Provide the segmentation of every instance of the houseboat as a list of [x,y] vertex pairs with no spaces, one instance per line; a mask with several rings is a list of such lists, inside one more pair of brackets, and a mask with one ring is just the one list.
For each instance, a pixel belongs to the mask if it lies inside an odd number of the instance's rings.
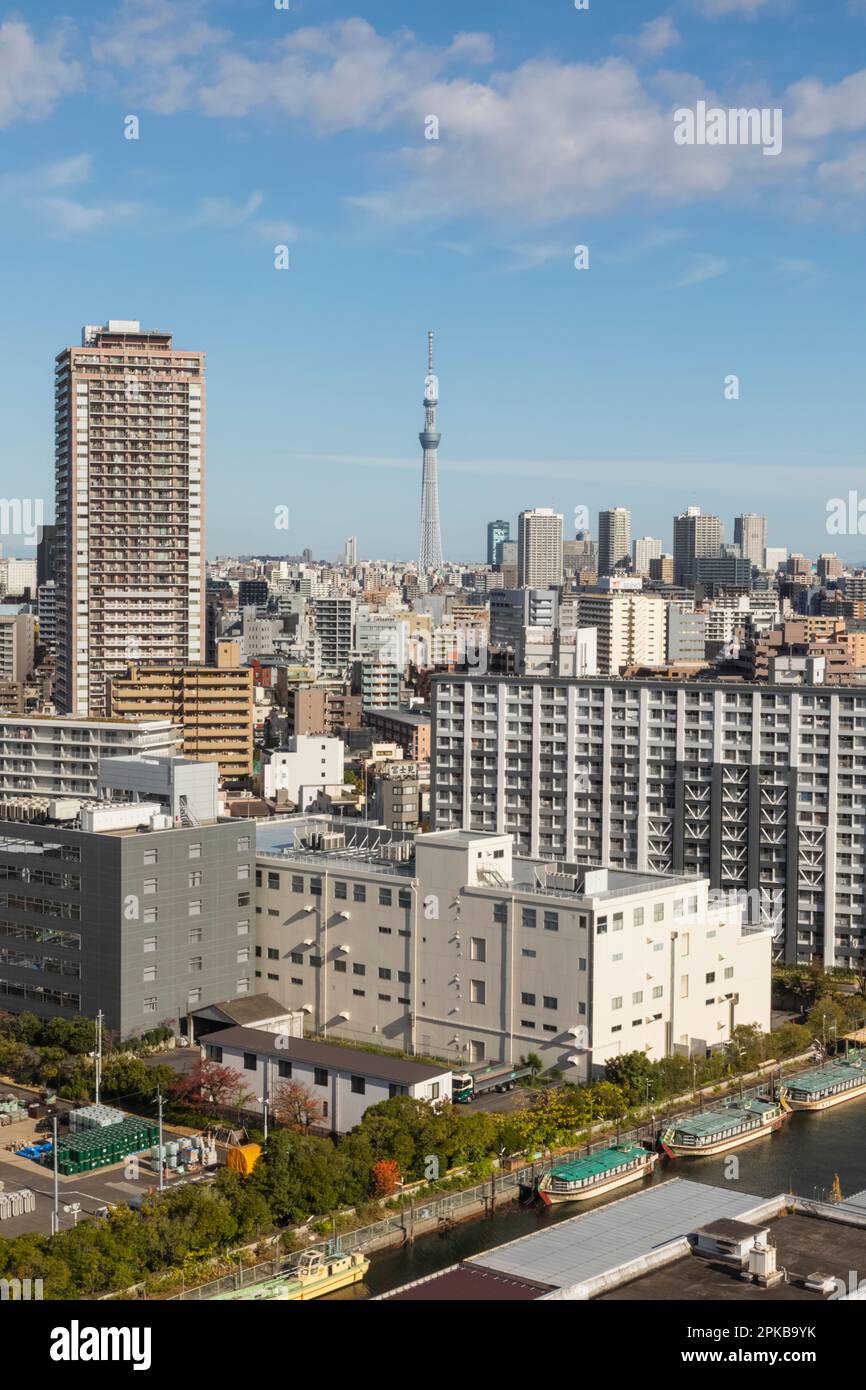
[[702,1113],[674,1120],[659,1136],[659,1145],[669,1158],[713,1156],[750,1142],[780,1128],[784,1118],[784,1111],[779,1101],[767,1099],[735,1100]]
[[324,1255],[320,1252],[307,1252],[300,1257],[299,1264],[282,1276],[230,1292],[216,1295],[213,1301],[263,1300],[290,1301],[309,1301],[361,1281],[369,1268],[369,1260],[359,1253]]
[[796,1076],[785,1082],[779,1089],[780,1101],[786,1110],[821,1111],[858,1097],[866,1096],[866,1051],[852,1051],[846,1056],[833,1059],[823,1066]]
[[603,1149],[582,1159],[549,1168],[536,1182],[535,1193],[547,1206],[559,1203],[585,1201],[639,1180],[652,1174],[658,1155],[637,1145],[622,1145]]

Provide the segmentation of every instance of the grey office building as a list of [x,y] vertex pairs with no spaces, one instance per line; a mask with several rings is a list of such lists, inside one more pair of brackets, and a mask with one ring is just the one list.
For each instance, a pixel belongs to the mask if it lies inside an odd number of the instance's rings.
[[508,677],[443,675],[432,686],[431,827],[513,833],[519,853],[649,871],[706,875],[714,889],[749,893],[762,921],[773,922],[777,949],[788,961],[854,968],[866,958],[863,870],[866,863],[866,694],[853,689],[740,683]]
[[251,991],[253,938],[252,871],[255,838],[252,827],[232,821],[172,828],[170,819],[164,829],[119,827],[135,814],[126,805],[117,806],[118,828],[93,831],[58,821],[42,823],[3,821],[0,833],[0,1008],[33,1013],[42,1018],[105,1015],[107,1026],[124,1038],[164,1025],[183,1031],[190,1009]]

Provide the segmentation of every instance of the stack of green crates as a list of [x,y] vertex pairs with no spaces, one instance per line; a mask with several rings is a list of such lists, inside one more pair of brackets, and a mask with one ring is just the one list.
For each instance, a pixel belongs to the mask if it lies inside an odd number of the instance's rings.
[[121,1122],[100,1128],[88,1129],[71,1134],[58,1142],[58,1171],[64,1175],[78,1174],[105,1167],[122,1161],[131,1154],[151,1147],[157,1142],[158,1126],[150,1121],[134,1117],[128,1117]]

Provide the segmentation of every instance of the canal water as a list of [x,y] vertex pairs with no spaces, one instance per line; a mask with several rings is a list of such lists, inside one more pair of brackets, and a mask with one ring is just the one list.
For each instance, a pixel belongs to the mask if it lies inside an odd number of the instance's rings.
[[[810,1199],[828,1199],[837,1174],[844,1198],[866,1189],[866,1097],[818,1114],[799,1113],[787,1119],[780,1130],[728,1154],[714,1158],[658,1161],[652,1182],[663,1182],[677,1176],[766,1198],[785,1191]],[[619,1192],[591,1203],[563,1204],[553,1208],[507,1206],[495,1216],[463,1223],[440,1235],[424,1236],[410,1246],[374,1255],[364,1283],[329,1296],[329,1300],[366,1299],[435,1272],[449,1265],[626,1195]],[[736,1171],[729,1176],[732,1158],[737,1160]]]

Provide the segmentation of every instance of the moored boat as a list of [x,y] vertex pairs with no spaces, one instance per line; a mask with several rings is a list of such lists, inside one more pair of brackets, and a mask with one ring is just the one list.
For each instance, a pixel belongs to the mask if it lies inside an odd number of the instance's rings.
[[743,1145],[780,1128],[784,1118],[784,1109],[779,1101],[767,1099],[750,1099],[733,1101],[701,1113],[673,1120],[659,1136],[660,1147],[671,1158],[712,1156]]
[[536,1194],[547,1205],[575,1201],[585,1201],[607,1192],[642,1179],[652,1173],[658,1155],[637,1145],[618,1145],[603,1149],[582,1159],[549,1167],[536,1183]]
[[850,1051],[847,1056],[835,1058],[823,1066],[791,1078],[780,1087],[779,1093],[780,1101],[786,1110],[822,1111],[847,1101],[866,1095],[866,1051]]
[[349,1254],[323,1255],[319,1252],[307,1252],[300,1257],[298,1265],[286,1274],[270,1280],[226,1293],[216,1295],[213,1301],[252,1301],[256,1300],[297,1301],[308,1301],[361,1281],[369,1267],[369,1260],[358,1252]]

